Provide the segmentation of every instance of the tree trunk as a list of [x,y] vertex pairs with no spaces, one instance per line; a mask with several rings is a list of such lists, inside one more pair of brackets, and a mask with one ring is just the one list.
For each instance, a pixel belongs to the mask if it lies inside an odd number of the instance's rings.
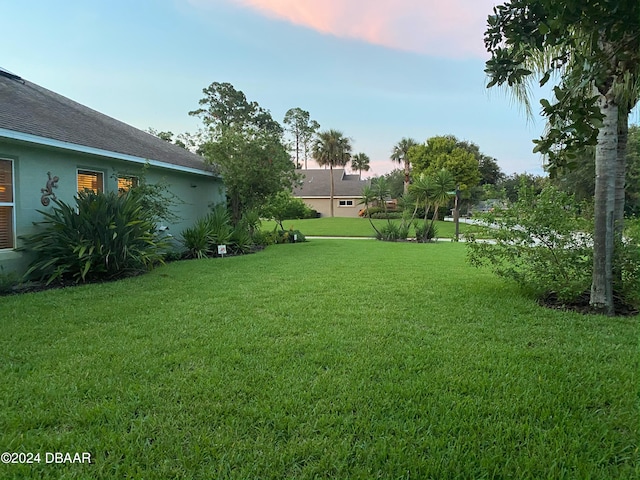
[[625,191],[626,175],[626,156],[628,133],[628,124],[629,110],[621,106],[619,108],[618,131],[617,160],[616,168],[615,189],[614,231],[614,253],[613,280],[614,294],[616,289],[621,289],[623,285],[622,270],[619,265],[616,265],[615,258],[617,251],[621,244],[623,236],[624,226]]
[[628,123],[629,111],[621,106],[619,109],[618,133],[617,157],[615,187],[615,234],[617,240],[621,240],[624,227],[625,184],[626,176],[626,156],[628,133]]
[[331,181],[330,188],[330,214],[333,219],[334,216],[334,184],[333,171],[332,164],[330,164],[330,183]]
[[405,196],[408,192],[409,183],[410,179],[410,163],[405,154],[404,165],[404,173],[405,177],[404,178],[404,194]]
[[236,225],[239,223],[241,215],[241,202],[238,194],[234,193],[231,197],[231,201],[232,219],[233,224]]
[[603,125],[599,131],[596,152],[595,216],[594,235],[594,247],[592,281],[590,300],[590,306],[596,312],[610,315],[614,315],[613,292],[613,269],[614,233],[618,131],[618,107],[612,95],[601,95],[600,102],[600,109],[604,116]]

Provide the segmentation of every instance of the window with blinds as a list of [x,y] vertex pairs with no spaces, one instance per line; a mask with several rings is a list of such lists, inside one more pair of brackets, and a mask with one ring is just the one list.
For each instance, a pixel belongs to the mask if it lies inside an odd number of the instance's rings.
[[13,217],[14,213],[13,174],[13,161],[5,159],[0,159],[0,249],[9,249],[14,248],[14,226]]
[[133,176],[121,176],[117,178],[118,186],[118,192],[125,192],[129,190],[138,186],[138,178]]
[[99,193],[104,191],[103,174],[102,172],[91,171],[85,170],[78,170],[77,176],[78,190],[80,192],[87,190],[91,190],[95,193]]

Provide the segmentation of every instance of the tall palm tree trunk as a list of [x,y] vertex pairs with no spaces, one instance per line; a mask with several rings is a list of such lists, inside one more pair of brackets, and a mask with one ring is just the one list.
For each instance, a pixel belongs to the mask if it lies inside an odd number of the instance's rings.
[[330,214],[333,219],[334,215],[334,183],[333,170],[333,166],[331,163],[330,165]]
[[600,102],[600,108],[605,118],[598,134],[598,144],[596,150],[595,218],[594,233],[594,248],[592,282],[590,300],[590,306],[594,311],[609,315],[614,315],[613,292],[613,261],[617,158],[618,142],[618,106],[612,96],[601,95]]
[[628,124],[629,110],[621,106],[619,108],[618,133],[617,158],[616,168],[615,191],[615,230],[616,238],[620,241],[624,228],[625,185],[626,175],[626,155],[628,135]]
[[409,160],[405,158],[404,163],[404,195],[407,195],[410,181],[410,164]]

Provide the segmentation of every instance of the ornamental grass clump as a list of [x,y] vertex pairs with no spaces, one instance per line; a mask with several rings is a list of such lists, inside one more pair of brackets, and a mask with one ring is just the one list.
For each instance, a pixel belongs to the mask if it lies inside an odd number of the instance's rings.
[[229,212],[224,205],[216,205],[209,214],[197,220],[193,226],[181,231],[182,242],[186,250],[186,258],[196,258],[200,259],[217,255],[218,245],[225,245],[229,254],[242,254],[250,252],[254,247],[255,242],[250,231],[256,231],[257,219],[243,219],[234,227]]
[[154,220],[143,207],[141,197],[127,193],[96,193],[84,190],[75,197],[75,206],[55,199],[51,211],[39,211],[44,217],[44,221],[35,223],[39,228],[36,233],[23,237],[24,250],[32,254],[34,258],[25,276],[29,278],[44,281],[48,285],[55,281],[77,283],[100,280],[108,280],[140,273],[163,261],[163,253],[168,246],[166,241],[159,237]]

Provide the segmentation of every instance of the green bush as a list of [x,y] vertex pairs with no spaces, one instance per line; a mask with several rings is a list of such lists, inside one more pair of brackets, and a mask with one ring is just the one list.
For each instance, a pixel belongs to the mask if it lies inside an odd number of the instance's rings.
[[371,218],[376,219],[399,219],[403,217],[403,213],[401,212],[393,211],[389,211],[387,212],[379,212],[373,213],[371,214]]
[[394,222],[389,222],[383,226],[379,229],[379,233],[376,234],[376,239],[384,241],[392,241],[403,240],[407,238],[406,235],[402,237],[402,229],[400,225]]
[[[231,222],[231,217],[228,210],[222,205],[218,205],[204,218],[208,228],[209,243],[213,246],[222,245],[230,245],[232,242],[232,237],[234,229]],[[217,254],[217,247],[215,251]]]
[[211,248],[209,226],[205,217],[196,221],[193,226],[185,229],[181,232],[182,240],[186,250],[186,256],[189,258],[206,258],[212,253]]
[[157,223],[177,223],[180,219],[173,209],[184,202],[172,192],[169,184],[164,178],[155,184],[147,182],[147,173],[150,166],[147,162],[140,170],[132,174],[129,172],[116,172],[111,176],[115,180],[122,176],[126,177],[131,176],[138,178],[137,185],[128,190],[129,194],[140,198],[144,211]]
[[278,244],[287,243],[295,243],[306,242],[306,237],[298,230],[291,229],[287,230],[274,230],[274,243]]
[[374,215],[385,211],[382,207],[369,207],[367,208],[360,209],[359,216],[367,217],[369,215],[373,216]]
[[233,229],[230,239],[230,245],[231,253],[236,254],[244,254],[248,253],[253,249],[254,243],[252,238],[248,230],[241,225],[239,225]]
[[155,223],[143,206],[141,197],[128,194],[86,192],[79,192],[74,206],[55,199],[51,212],[39,211],[46,219],[36,224],[41,228],[36,233],[23,237],[25,250],[35,257],[24,277],[45,280],[48,285],[55,280],[81,282],[91,280],[112,279],[142,272],[161,262],[163,251],[168,245],[166,241],[158,237]]
[[[241,220],[235,228],[232,225],[231,218],[227,209],[222,205],[218,205],[206,216],[196,221],[194,225],[184,230],[181,234],[183,243],[187,251],[185,255],[189,258],[203,258],[217,255],[217,245],[226,245],[228,254],[242,254],[250,252],[253,248],[255,242],[249,229],[256,228],[257,223],[254,218],[248,218],[244,221]],[[259,230],[254,230],[254,236],[259,236]]]
[[415,222],[414,226],[416,234],[416,240],[421,243],[425,243],[430,241],[437,237],[437,228],[435,224],[429,221],[421,222]]
[[625,220],[625,228],[622,241],[617,244],[615,250],[614,265],[617,275],[614,275],[614,291],[624,299],[630,306],[640,309],[640,218],[630,218]]
[[277,235],[276,231],[259,230],[254,233],[253,237],[253,241],[255,245],[264,247],[275,244],[276,242]]
[[260,231],[261,221],[259,209],[245,209],[238,226],[246,230],[250,236],[253,242],[255,234]]
[[316,218],[317,212],[308,207],[301,198],[294,197],[289,191],[281,191],[270,197],[260,210],[261,215],[265,218],[274,220],[283,228],[281,223],[285,220],[309,218]]
[[4,267],[0,264],[0,295],[11,293],[14,291],[14,287],[18,286],[20,282],[19,276],[13,271],[5,272]]
[[468,244],[468,258],[471,264],[477,266],[487,265],[497,274],[514,280],[540,298],[553,291],[561,301],[573,301],[588,289],[591,281],[592,253],[591,221],[583,216],[584,207],[575,202],[573,197],[549,185],[535,198],[531,191],[523,191],[516,202],[509,208],[479,215],[487,226],[480,229],[482,238],[495,238],[495,244],[479,241],[472,235]]

